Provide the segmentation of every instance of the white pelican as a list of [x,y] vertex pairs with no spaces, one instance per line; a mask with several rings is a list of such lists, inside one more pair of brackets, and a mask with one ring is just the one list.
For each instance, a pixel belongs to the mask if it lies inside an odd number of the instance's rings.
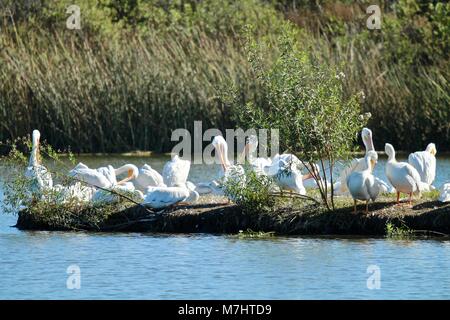
[[254,135],[250,135],[248,139],[244,150],[244,154],[248,154],[248,161],[252,166],[254,171],[260,174],[264,174],[275,178],[275,181],[281,190],[290,190],[303,195],[307,193],[304,187],[303,182],[313,177],[309,174],[303,176],[299,170],[303,165],[300,160],[293,154],[277,154],[272,158],[274,159],[258,157],[253,156],[256,152],[258,144],[258,138]]
[[299,168],[303,166],[301,162],[295,155],[291,154],[276,154],[273,159],[270,166],[265,166],[263,169],[266,175],[273,178],[281,190],[286,190],[293,191],[302,195],[306,195],[306,191],[302,181],[312,178],[312,175],[309,173],[305,175],[302,174]]
[[127,176],[123,179],[117,182],[118,185],[124,185],[128,182],[130,182],[134,180],[139,177],[139,170],[135,165],[131,164],[126,164],[114,170],[114,173],[116,177],[117,177],[124,173],[127,173]]
[[[348,177],[352,172],[356,171],[360,171],[364,170],[365,166],[365,158],[358,158],[352,160],[349,165],[340,172],[339,179],[334,185],[334,191],[336,195],[345,195],[348,191],[347,184],[346,182]],[[363,128],[361,132],[361,136],[366,150],[366,156],[369,151],[375,151],[374,148],[372,136],[372,131],[367,128]]]
[[194,202],[198,200],[199,194],[195,191],[190,190],[183,185],[182,186],[160,187],[149,187],[145,196],[143,203],[153,208],[158,209],[174,205],[183,202]]
[[409,203],[412,204],[412,193],[424,191],[419,174],[415,168],[409,164],[405,162],[397,162],[395,156],[395,149],[391,144],[387,143],[385,145],[385,151],[388,156],[388,162],[386,163],[385,170],[386,175],[389,181],[394,187],[397,193],[397,204],[399,204],[400,193],[405,193],[409,194]]
[[375,201],[380,191],[380,186],[379,184],[373,175],[372,172],[377,162],[378,156],[375,151],[368,151],[364,159],[365,168],[361,171],[354,171],[348,176],[346,184],[349,191],[354,201],[354,212],[356,212],[356,205],[358,200],[366,201],[366,208],[365,212],[368,213],[368,206],[369,200]]
[[228,158],[228,146],[226,140],[221,136],[215,136],[212,143],[216,151],[217,157],[218,157],[222,167],[223,181],[225,183],[230,179],[239,180],[240,185],[241,183],[243,188],[245,185],[245,174],[243,167],[240,165],[233,165]]
[[[139,177],[139,170],[135,165],[131,164],[126,164],[116,169],[114,169],[110,164],[106,167],[101,167],[96,170],[101,173],[107,178],[110,183],[110,185],[101,189],[96,190],[93,195],[92,199],[94,203],[106,203],[117,202],[121,197],[118,195],[122,194],[133,199],[137,201],[141,201],[145,198],[143,194],[140,190],[136,190],[134,185],[131,181]],[[117,176],[127,172],[127,177],[117,182]]]
[[180,159],[178,155],[172,155],[171,160],[166,163],[163,168],[162,174],[163,180],[165,185],[169,187],[178,186],[182,186],[186,185],[186,184],[190,169],[190,160],[184,160]]
[[47,198],[50,197],[60,203],[65,203],[69,201],[76,201],[81,203],[90,201],[95,190],[94,188],[83,186],[78,182],[73,185],[65,186],[58,184],[53,186],[53,181],[50,173],[41,163],[39,149],[40,132],[38,130],[34,130],[32,136],[32,149],[28,166],[25,174],[28,178],[33,179],[33,183],[32,192],[37,192],[41,193],[45,191]]
[[270,167],[272,163],[272,159],[268,158],[258,157],[255,155],[257,154],[258,140],[257,136],[251,134],[248,138],[243,151],[240,158],[244,158],[246,154],[248,161],[253,168],[254,171],[261,174],[265,174],[264,169],[266,167]]
[[440,192],[438,200],[441,202],[450,202],[450,183],[446,183],[442,185],[440,189]]
[[138,177],[133,180],[133,182],[136,188],[137,189],[143,192],[145,192],[149,186],[165,186],[163,178],[158,172],[149,165],[148,164],[144,164],[139,170],[139,172]]
[[245,186],[245,181],[246,181],[244,169],[241,165],[232,165],[227,155],[228,151],[228,146],[225,140],[222,136],[215,136],[213,139],[212,144],[214,147],[216,152],[216,156],[221,164],[221,170],[219,179],[208,182],[201,182],[197,184],[195,190],[200,194],[211,194],[221,196],[225,196],[223,187],[226,182],[231,181],[237,182],[239,184],[243,187]]
[[437,151],[436,147],[434,143],[429,143],[425,151],[420,151],[409,154],[408,160],[409,164],[413,166],[417,170],[420,175],[422,182],[427,184],[431,186],[435,178],[436,170],[436,159],[435,154],[436,156]]
[[279,169],[277,173],[274,177],[277,184],[281,190],[286,190],[295,192],[302,195],[306,195],[306,190],[303,184],[303,175],[299,170],[292,166],[292,164],[280,159],[278,162]]
[[34,130],[32,134],[32,148],[28,166],[25,172],[25,176],[32,181],[32,192],[36,192],[40,193],[44,191],[52,189],[53,185],[53,181],[50,173],[45,166],[42,165],[41,162],[39,149],[40,145],[40,133],[38,130]]

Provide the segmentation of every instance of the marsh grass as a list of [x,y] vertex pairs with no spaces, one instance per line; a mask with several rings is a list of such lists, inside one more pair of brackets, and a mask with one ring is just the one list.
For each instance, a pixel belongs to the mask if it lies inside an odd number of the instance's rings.
[[[238,89],[240,101],[260,102],[260,92],[254,82],[241,39],[245,24],[253,25],[257,39],[274,39],[283,23],[282,14],[273,8],[278,8],[286,18],[299,26],[299,41],[320,64],[332,65],[344,72],[346,95],[361,90],[365,92],[364,110],[372,114],[369,124],[377,138],[375,143],[378,150],[386,140],[405,150],[421,150],[432,139],[440,150],[448,147],[450,135],[449,58],[448,4],[442,3],[428,6],[419,1],[379,1],[383,11],[382,30],[369,31],[365,26],[367,1],[337,1],[331,2],[277,1],[274,6],[272,2],[252,0],[236,1],[141,2],[133,1],[104,1],[93,6],[91,1],[78,1],[84,14],[82,32],[69,32],[63,28],[67,1],[50,2],[42,12],[35,8],[26,15],[22,7],[13,18],[0,16],[0,140],[22,136],[38,127],[56,148],[73,147],[74,152],[121,152],[136,150],[168,151],[173,146],[169,138],[174,128],[192,128],[194,120],[202,120],[204,128],[213,127],[221,129],[235,127],[234,112],[217,98],[232,84]],[[278,49],[275,45],[270,45],[274,57]],[[270,62],[273,58],[270,52],[265,58]],[[121,10],[121,3],[127,5],[126,10]]]
[[137,35],[115,42],[101,41],[54,33],[53,38],[48,39],[43,29],[11,42],[1,54],[0,87],[3,97],[0,101],[0,109],[3,113],[2,132],[8,137],[14,137],[38,127],[56,148],[63,148],[71,144],[75,151],[94,151],[108,152],[134,150],[167,150],[171,145],[171,130],[175,128],[192,128],[194,120],[202,119],[204,128],[228,126],[230,115],[223,111],[223,106],[215,97],[218,88],[231,81],[239,83],[243,94],[248,94],[251,83],[245,82],[248,72],[246,60],[240,53],[238,45],[229,38],[210,38],[202,30],[190,35],[168,34],[163,39],[154,34],[141,37]]

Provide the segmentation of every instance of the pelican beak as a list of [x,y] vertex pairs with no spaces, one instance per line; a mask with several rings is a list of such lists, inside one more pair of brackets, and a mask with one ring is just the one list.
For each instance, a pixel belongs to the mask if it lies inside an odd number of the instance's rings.
[[371,166],[370,171],[372,172],[375,167],[375,166],[377,162],[374,160],[370,160]]
[[224,152],[222,144],[221,146],[220,144],[218,150],[219,152],[219,156],[222,167],[225,173],[226,169],[226,164],[224,158]]
[[123,179],[116,184],[120,185],[123,184],[135,178],[134,171],[131,169],[129,169],[127,173],[128,173],[127,177]]
[[241,163],[245,163],[246,157],[247,155],[248,157],[249,149],[249,145],[247,142],[247,145],[246,143],[242,152],[239,157]]
[[433,149],[429,152],[434,156],[435,156],[437,152],[436,148],[431,148]]
[[40,142],[38,139],[36,149],[36,160],[37,164],[41,164],[40,146]]
[[311,173],[307,173],[309,174],[306,174],[302,176],[302,180],[306,180],[314,178],[313,174]]

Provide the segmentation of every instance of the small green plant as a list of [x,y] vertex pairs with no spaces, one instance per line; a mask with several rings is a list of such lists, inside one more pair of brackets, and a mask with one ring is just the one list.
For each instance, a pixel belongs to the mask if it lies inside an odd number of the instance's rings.
[[386,225],[386,236],[387,238],[396,239],[407,239],[413,237],[413,231],[403,224],[402,225],[398,227],[391,222],[387,222]]

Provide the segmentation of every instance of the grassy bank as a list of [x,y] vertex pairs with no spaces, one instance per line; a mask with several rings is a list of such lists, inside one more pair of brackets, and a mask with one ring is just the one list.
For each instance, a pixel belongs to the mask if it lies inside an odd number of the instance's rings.
[[[367,1],[225,1],[209,0],[201,1],[147,2],[107,0],[103,1],[85,0],[79,2],[83,29],[74,31],[65,29],[67,1],[50,2],[27,7],[16,4],[10,13],[3,9],[0,19],[0,141],[25,135],[37,127],[55,148],[66,148],[69,144],[75,152],[121,152],[136,150],[168,151],[173,144],[170,140],[171,130],[178,128],[192,129],[194,120],[202,120],[204,129],[214,127],[221,129],[235,127],[234,112],[220,98],[222,92],[232,84],[238,89],[242,102],[251,100],[258,104],[260,93],[254,82],[244,49],[243,36],[247,25],[253,25],[253,38],[276,38],[286,20],[291,21],[299,30],[299,42],[307,46],[312,57],[322,63],[339,66],[346,75],[346,89],[349,94],[363,90],[366,98],[362,108],[373,115],[368,124],[374,130],[376,148],[389,141],[403,150],[423,149],[428,141],[436,142],[439,150],[447,148],[450,136],[449,57],[449,5],[429,5],[421,1],[380,1],[383,14],[382,30],[368,30],[365,25]],[[267,52],[267,63],[278,49],[272,47]]]

